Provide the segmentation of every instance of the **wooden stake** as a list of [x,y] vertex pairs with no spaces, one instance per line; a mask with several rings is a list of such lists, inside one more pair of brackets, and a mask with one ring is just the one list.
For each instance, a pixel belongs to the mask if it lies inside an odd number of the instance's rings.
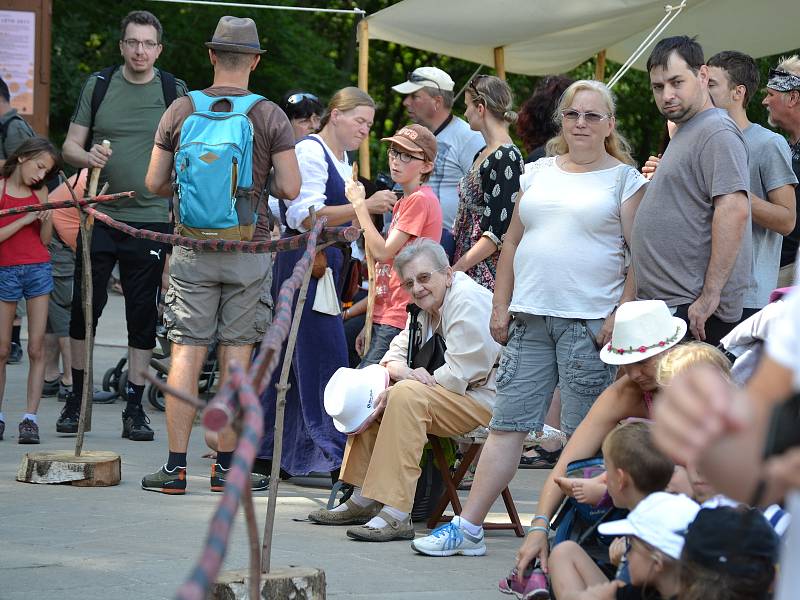
[[[264,528],[261,557],[261,573],[270,573],[271,550],[277,497],[280,478],[282,447],[286,394],[289,388],[288,379],[301,318],[307,295],[307,290],[311,276],[312,269],[310,265],[303,278],[293,316],[292,324],[287,342],[280,378],[277,387],[276,411],[274,428],[272,461],[267,512]],[[315,210],[309,208],[312,230],[316,222]],[[317,251],[322,251],[318,246]]]
[[[366,19],[362,19],[358,25],[358,46],[359,50],[358,63],[358,87],[368,94],[369,37],[368,32],[368,23]],[[361,164],[362,175],[367,179],[371,178],[369,147],[369,138],[367,137],[361,144],[359,148],[359,161]]]
[[605,78],[606,50],[604,49],[597,53],[596,57],[595,80],[603,82]]
[[[93,347],[94,343],[93,318],[93,285],[92,280],[91,249],[92,230],[94,219],[84,211],[80,211],[80,228],[82,243],[82,291],[85,326],[85,357],[83,390],[75,392],[82,393],[82,401],[75,450],[75,457],[81,456],[84,439],[84,433],[91,430],[91,410],[93,395]],[[96,195],[101,168],[92,168],[88,189],[87,197],[92,197]],[[110,148],[110,141],[103,140],[102,145],[106,148]]]
[[497,77],[503,80],[507,79],[506,78],[506,74],[504,58],[504,47],[494,47],[494,57],[495,69]]

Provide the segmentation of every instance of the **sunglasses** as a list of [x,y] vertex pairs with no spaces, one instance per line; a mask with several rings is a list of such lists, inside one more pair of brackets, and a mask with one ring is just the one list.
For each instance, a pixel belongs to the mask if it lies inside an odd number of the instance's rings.
[[421,284],[419,285],[424,285],[430,282],[433,273],[440,272],[448,268],[448,266],[445,266],[430,272],[423,272],[418,274],[413,278],[408,279],[403,281],[401,285],[403,289],[410,293],[413,289],[415,282]]
[[417,160],[424,161],[424,158],[415,156],[409,153],[397,150],[394,148],[389,148],[388,155],[390,159],[394,159],[406,164],[413,160]]
[[569,121],[577,121],[582,117],[584,118],[585,122],[595,124],[599,123],[611,117],[609,116],[611,115],[594,112],[583,112],[572,109],[561,111],[562,120]]
[[407,74],[408,82],[419,84],[425,82],[429,83],[433,83],[440,92],[442,91],[441,88],[437,82],[433,80],[420,75],[417,75],[412,72]]
[[318,97],[313,94],[304,92],[300,93],[293,94],[287,98],[287,104],[299,104],[304,101],[307,100],[314,102],[319,102]]

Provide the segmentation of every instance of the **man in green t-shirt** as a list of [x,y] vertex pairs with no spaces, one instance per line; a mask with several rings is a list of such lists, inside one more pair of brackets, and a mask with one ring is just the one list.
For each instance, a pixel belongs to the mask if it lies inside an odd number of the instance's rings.
[[[144,181],[156,128],[167,107],[161,73],[154,65],[162,50],[162,26],[156,17],[147,11],[133,11],[122,20],[119,46],[124,64],[113,72],[103,71],[91,75],[84,85],[63,146],[65,161],[78,168],[102,168],[100,183],[109,182],[108,193],[134,190],[135,197],[97,206],[98,210],[134,227],[162,232],[170,232],[169,198],[156,196],[146,189]],[[94,323],[95,328],[107,299],[107,285],[114,266],[118,261],[125,305],[128,336],[128,364],[127,405],[122,415],[124,437],[138,441],[151,441],[154,435],[141,404],[145,373],[154,348],[157,320],[157,302],[168,245],[131,237],[96,221],[91,241]],[[81,261],[76,262],[70,331],[73,365],[73,390],[57,423],[57,432],[76,433],[84,378],[85,330],[81,292]],[[96,113],[92,116],[92,100],[95,87],[103,77],[109,77],[108,87]],[[175,96],[184,96],[187,90],[184,82],[176,80]],[[100,144],[105,139],[112,143],[108,150]],[[77,255],[81,253],[81,240],[79,235]]]

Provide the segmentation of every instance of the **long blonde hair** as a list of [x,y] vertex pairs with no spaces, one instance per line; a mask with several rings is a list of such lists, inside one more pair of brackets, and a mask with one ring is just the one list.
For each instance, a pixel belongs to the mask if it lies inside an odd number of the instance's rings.
[[320,122],[320,131],[328,124],[332,110],[338,110],[341,112],[346,112],[361,106],[367,106],[374,109],[376,106],[374,100],[364,91],[356,87],[344,87],[338,91],[332,96],[324,114]]
[[[561,113],[571,105],[576,94],[581,91],[589,91],[598,93],[602,98],[606,106],[607,114],[614,118],[616,107],[612,94],[604,83],[594,80],[579,80],[570,85],[564,92],[553,115],[553,119],[559,128],[558,134],[547,142],[546,151],[548,156],[559,156],[568,153],[569,149],[561,125]],[[604,143],[606,152],[621,162],[633,166],[637,166],[631,155],[631,147],[625,138],[614,127],[606,138]]]
[[692,366],[704,364],[717,368],[725,377],[730,377],[731,363],[720,350],[709,344],[698,341],[690,341],[676,346],[665,353],[657,365],[656,380],[660,387],[664,387],[670,383],[674,376]]

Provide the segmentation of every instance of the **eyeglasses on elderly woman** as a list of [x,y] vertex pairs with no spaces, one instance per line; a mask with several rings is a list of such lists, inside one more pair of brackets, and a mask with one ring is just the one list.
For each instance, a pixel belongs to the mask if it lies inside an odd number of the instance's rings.
[[413,290],[415,282],[424,285],[429,283],[433,274],[447,269],[449,266],[444,266],[432,271],[427,271],[419,273],[412,278],[406,279],[401,283],[402,288],[409,292]]

